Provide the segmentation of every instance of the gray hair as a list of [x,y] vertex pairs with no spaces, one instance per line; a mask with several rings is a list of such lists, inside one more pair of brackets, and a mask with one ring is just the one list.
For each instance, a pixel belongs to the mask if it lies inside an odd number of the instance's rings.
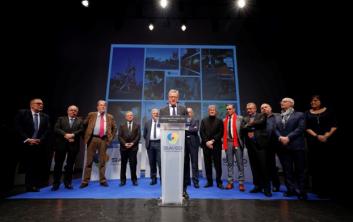
[[151,111],[152,114],[155,110],[156,111],[159,113],[159,109],[155,108],[152,108]]
[[104,100],[98,100],[97,103],[97,107],[101,102],[105,104],[106,104],[106,101]]
[[175,89],[170,89],[168,93],[168,97],[171,93],[176,93],[178,96],[179,98],[179,91]]
[[283,101],[287,101],[291,103],[293,107],[294,105],[294,100],[292,98],[286,97],[281,100]]
[[209,111],[212,107],[213,108],[217,111],[217,109],[216,105],[209,105],[208,108]]

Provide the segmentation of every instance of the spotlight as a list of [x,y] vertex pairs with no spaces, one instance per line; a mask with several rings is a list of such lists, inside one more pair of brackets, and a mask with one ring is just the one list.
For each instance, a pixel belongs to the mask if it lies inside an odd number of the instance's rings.
[[240,8],[244,8],[246,5],[246,1],[244,0],[238,0],[237,3],[238,7]]
[[82,0],[81,3],[84,7],[88,7],[89,5],[89,1],[87,0]]
[[181,30],[184,31],[187,29],[186,25],[184,24],[181,25]]
[[166,8],[168,4],[168,0],[160,0],[160,2],[159,3],[162,8]]
[[154,26],[151,22],[148,27],[150,31],[153,31],[154,27]]

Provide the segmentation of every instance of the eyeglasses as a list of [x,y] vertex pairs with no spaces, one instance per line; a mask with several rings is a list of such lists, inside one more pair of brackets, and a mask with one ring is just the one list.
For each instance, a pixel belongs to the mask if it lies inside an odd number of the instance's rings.
[[37,102],[33,104],[43,105],[43,103],[39,102]]
[[228,108],[225,110],[232,110],[232,108]]

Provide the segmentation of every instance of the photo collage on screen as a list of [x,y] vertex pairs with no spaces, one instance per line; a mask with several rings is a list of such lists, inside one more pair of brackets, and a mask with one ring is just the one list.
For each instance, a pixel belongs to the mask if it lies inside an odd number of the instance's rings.
[[135,116],[135,120],[143,126],[146,121],[152,117],[150,113],[152,108],[161,108],[167,105],[168,93],[169,89],[177,89],[179,92],[179,100],[180,104],[193,108],[195,118],[200,120],[208,115],[208,106],[212,104],[216,105],[218,110],[218,117],[224,118],[226,104],[234,104],[237,111],[239,110],[239,100],[235,51],[235,46],[204,46],[194,45],[190,46],[168,45],[112,45],[106,99],[108,103],[108,111],[114,115],[118,124],[124,123],[124,115],[126,111],[132,111]]

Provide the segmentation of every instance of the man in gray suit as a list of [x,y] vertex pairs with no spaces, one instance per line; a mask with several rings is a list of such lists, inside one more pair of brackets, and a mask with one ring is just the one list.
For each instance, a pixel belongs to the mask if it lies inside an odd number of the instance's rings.
[[[178,90],[172,89],[168,92],[168,105],[161,109],[160,110],[160,116],[187,116],[187,110],[185,106],[178,105],[179,95],[179,94]],[[186,190],[187,190],[187,183],[188,179],[184,177],[188,174],[185,173],[186,168],[185,165],[185,156],[184,159],[184,174],[183,197],[188,200],[189,196]],[[186,157],[186,153],[185,151],[185,155]]]
[[223,122],[224,129],[223,138],[223,149],[225,150],[226,154],[228,170],[228,182],[225,189],[233,189],[233,184],[234,180],[233,176],[234,170],[234,155],[236,159],[239,175],[238,174],[239,189],[241,192],[245,192],[244,179],[244,175],[243,152],[243,142],[241,138],[240,128],[242,120],[242,116],[238,116],[235,111],[234,105],[230,104],[226,105],[227,114]]
[[161,177],[161,156],[160,149],[161,145],[160,128],[158,119],[159,113],[158,109],[154,108],[151,111],[152,119],[148,120],[145,124],[143,134],[143,136],[145,140],[145,144],[147,151],[149,160],[151,175],[151,180],[150,185],[154,185],[157,184],[157,164],[158,166],[160,179]]

